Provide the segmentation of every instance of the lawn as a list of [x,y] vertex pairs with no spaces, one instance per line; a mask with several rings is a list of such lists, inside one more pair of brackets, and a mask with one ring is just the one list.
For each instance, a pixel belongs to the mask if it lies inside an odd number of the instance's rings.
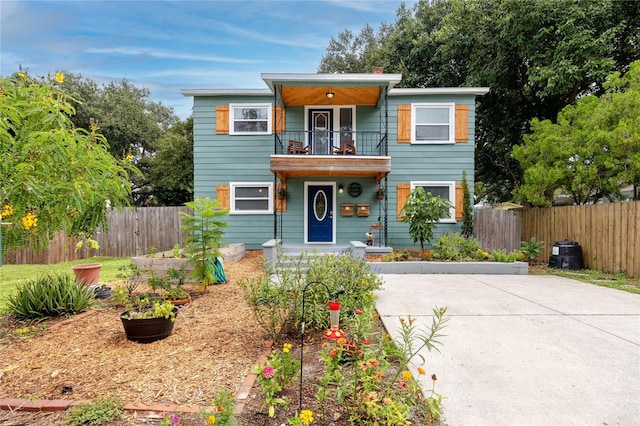
[[608,287],[633,293],[640,294],[640,278],[629,278],[626,274],[622,273],[615,274],[603,272],[591,269],[579,270],[564,270],[555,268],[551,268],[545,265],[535,265],[530,268],[530,274],[545,275],[557,275],[562,277],[569,278],[596,285]]
[[4,264],[0,268],[0,313],[3,310],[6,296],[12,292],[20,283],[26,280],[35,278],[40,275],[61,273],[73,275],[71,268],[72,265],[84,263],[98,263],[102,264],[100,275],[100,282],[111,282],[116,280],[119,267],[130,264],[130,258],[97,257],[49,265],[37,264],[8,265]]

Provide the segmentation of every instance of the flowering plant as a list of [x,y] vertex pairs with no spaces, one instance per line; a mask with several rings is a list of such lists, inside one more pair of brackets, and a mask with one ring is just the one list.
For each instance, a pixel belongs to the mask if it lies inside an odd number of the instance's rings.
[[257,367],[255,371],[257,375],[257,381],[265,398],[265,403],[269,408],[269,417],[275,416],[275,405],[281,405],[288,408],[289,401],[283,398],[277,398],[275,395],[279,392],[299,373],[300,365],[300,361],[292,357],[291,352],[292,345],[288,343],[284,343],[282,350],[273,351],[268,361],[263,365]]
[[97,241],[91,237],[83,233],[84,234],[80,234],[80,241],[76,245],[75,251],[77,252],[78,250],[85,249],[85,257],[89,257],[90,252],[92,249],[97,251],[100,247]]
[[127,311],[120,315],[122,318],[131,320],[134,319],[162,318],[168,319],[175,320],[177,310],[171,302],[167,301],[162,302],[155,300],[152,304],[147,296],[136,296],[129,299],[129,303],[127,305]]
[[232,393],[223,389],[218,392],[211,403],[212,407],[208,409],[203,409],[197,414],[205,419],[207,425],[226,426],[230,426],[235,425],[235,419],[234,415],[235,405],[235,399]]

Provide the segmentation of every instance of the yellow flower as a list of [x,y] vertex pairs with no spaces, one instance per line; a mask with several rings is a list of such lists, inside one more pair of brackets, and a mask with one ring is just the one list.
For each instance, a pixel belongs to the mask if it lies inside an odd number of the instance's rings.
[[418,367],[417,370],[420,375],[424,375],[426,374],[425,370],[421,367]]
[[302,410],[299,415],[300,420],[302,424],[306,426],[313,422],[313,414],[311,410]]
[[31,229],[32,227],[36,227],[38,219],[37,218],[32,212],[28,212],[21,220],[24,228],[27,230]]
[[292,347],[292,345],[288,343],[285,343],[283,346],[283,352],[285,353],[289,353],[289,352]]
[[13,213],[13,209],[11,205],[10,204],[6,204],[2,209],[1,213],[0,211],[0,216],[5,217],[11,216]]
[[56,72],[55,77],[56,81],[59,83],[63,83],[64,81],[64,74],[63,74],[60,72]]
[[412,377],[411,373],[408,371],[403,371],[402,374],[403,379],[406,381],[410,381]]
[[17,76],[23,79],[26,77],[25,73],[20,72],[16,75],[19,75]]
[[383,402],[385,405],[389,405],[393,404],[393,400],[391,398],[387,397],[386,396],[383,400]]
[[207,421],[209,425],[213,425],[215,424],[215,420],[216,420],[214,415],[212,415],[208,417]]

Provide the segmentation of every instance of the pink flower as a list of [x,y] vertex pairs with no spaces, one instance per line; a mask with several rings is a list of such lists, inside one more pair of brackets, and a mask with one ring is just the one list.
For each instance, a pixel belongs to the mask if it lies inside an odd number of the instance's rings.
[[363,312],[359,309],[355,309],[355,311],[354,311],[356,315],[358,315],[362,313]]
[[268,366],[265,366],[262,373],[264,378],[269,379],[273,377],[274,375],[274,369],[272,366],[266,365]]

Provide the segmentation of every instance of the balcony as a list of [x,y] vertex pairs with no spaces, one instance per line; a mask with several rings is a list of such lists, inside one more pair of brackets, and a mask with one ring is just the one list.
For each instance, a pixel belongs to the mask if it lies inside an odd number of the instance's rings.
[[[391,170],[391,159],[387,154],[387,146],[386,135],[381,132],[365,132],[339,131],[333,132],[317,131],[288,131],[276,134],[275,141],[274,153],[271,157],[270,164],[271,171],[284,183],[287,178],[296,177],[300,178],[311,177],[372,177],[379,183]],[[354,141],[354,149],[341,149],[346,141]],[[294,142],[300,149],[289,149]]]

